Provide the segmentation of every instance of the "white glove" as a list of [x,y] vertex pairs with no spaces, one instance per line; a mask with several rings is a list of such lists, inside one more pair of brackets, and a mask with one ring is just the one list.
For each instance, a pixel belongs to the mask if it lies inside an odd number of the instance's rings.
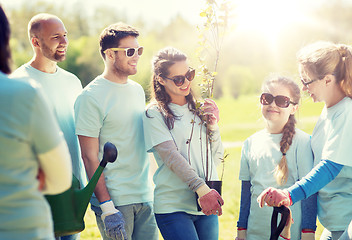
[[122,213],[116,209],[112,201],[113,200],[110,200],[100,205],[100,207],[103,213],[102,212],[101,218],[104,224],[104,229],[106,236],[115,240],[127,240],[127,235],[124,227],[125,223]]

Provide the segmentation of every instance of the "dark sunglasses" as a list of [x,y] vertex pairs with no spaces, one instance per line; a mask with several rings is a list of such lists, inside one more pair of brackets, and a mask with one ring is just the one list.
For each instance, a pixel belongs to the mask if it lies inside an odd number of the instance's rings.
[[301,80],[302,84],[306,87],[310,84],[318,80],[320,79],[315,79],[308,81],[304,80],[306,79],[301,78]]
[[[143,47],[138,47],[140,48],[109,48],[110,50],[115,51],[125,51],[126,56],[129,57],[133,57],[137,51],[138,56],[141,56],[143,52]],[[105,53],[108,49],[107,49],[103,52]]]
[[297,103],[292,102],[289,97],[284,96],[280,95],[278,95],[274,97],[272,94],[268,93],[262,93],[261,97],[260,98],[260,103],[263,105],[269,105],[274,101],[277,106],[281,108],[286,108],[291,104],[296,105]]
[[171,78],[166,77],[162,76],[160,77],[168,79],[173,81],[176,86],[178,86],[178,87],[183,85],[185,81],[186,77],[188,81],[192,81],[194,79],[195,75],[195,69],[190,68],[186,74],[185,75],[181,75],[175,76]]

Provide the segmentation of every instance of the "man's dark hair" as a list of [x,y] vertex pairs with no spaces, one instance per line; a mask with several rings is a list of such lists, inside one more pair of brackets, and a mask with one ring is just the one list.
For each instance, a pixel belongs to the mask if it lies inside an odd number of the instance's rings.
[[111,25],[104,29],[100,36],[100,52],[103,58],[105,59],[105,55],[104,51],[107,49],[117,47],[119,46],[120,40],[124,38],[129,36],[138,37],[139,33],[137,29],[133,28],[133,27],[121,22],[119,22]]
[[9,44],[10,36],[10,26],[6,15],[1,5],[0,6],[0,71],[1,71],[6,74],[10,74],[11,72],[11,67],[10,69],[11,61],[11,53]]

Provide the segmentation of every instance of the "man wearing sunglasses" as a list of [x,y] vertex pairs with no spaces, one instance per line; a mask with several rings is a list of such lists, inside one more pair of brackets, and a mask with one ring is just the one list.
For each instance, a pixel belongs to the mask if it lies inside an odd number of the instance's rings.
[[95,193],[91,200],[92,209],[95,213],[98,227],[103,239],[149,239],[154,240],[158,239],[158,234],[152,206],[152,188],[148,179],[149,159],[145,149],[142,118],[145,106],[145,94],[143,88],[137,83],[131,80],[129,76],[136,74],[138,61],[143,52],[143,47],[139,46],[137,39],[139,35],[138,31],[132,27],[122,23],[111,25],[104,29],[100,36],[100,52],[105,65],[104,72],[85,87],[75,104],[76,126],[76,134],[78,135],[82,151],[82,156],[89,179],[92,177],[102,155],[103,145],[108,141],[116,145],[118,152],[118,157],[116,162],[107,165],[95,189]]

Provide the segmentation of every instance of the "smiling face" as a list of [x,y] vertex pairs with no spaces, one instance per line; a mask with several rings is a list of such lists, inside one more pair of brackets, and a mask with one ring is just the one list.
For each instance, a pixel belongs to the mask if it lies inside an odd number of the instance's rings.
[[[124,78],[126,78],[131,75],[135,75],[137,72],[137,64],[139,60],[140,56],[136,53],[131,57],[127,57],[125,51],[116,51],[113,53],[115,57],[113,61],[112,67],[113,72],[118,76]],[[139,46],[138,42],[136,37],[132,36],[128,36],[120,40],[118,48],[138,48]]]
[[164,76],[167,77],[167,78],[161,78],[163,77],[159,76],[159,83],[165,87],[166,94],[167,92],[171,98],[171,102],[179,105],[183,105],[187,103],[186,98],[190,93],[191,86],[191,82],[186,78],[184,82],[181,86],[176,86],[174,82],[168,78],[172,78],[176,76],[185,76],[186,74],[189,70],[190,69],[188,64],[187,61],[178,61],[169,67],[168,72],[169,72],[168,76]]
[[67,31],[64,25],[61,20],[54,18],[42,21],[39,36],[34,39],[38,41],[38,47],[39,45],[41,55],[50,60],[56,62],[60,62],[65,60],[68,43],[67,35]]
[[[302,91],[307,91],[307,92],[313,100],[315,102],[319,102],[324,101],[324,100],[323,96],[325,95],[323,86],[322,86],[324,82],[320,79],[316,81],[315,81],[305,87],[303,84]],[[299,70],[301,78],[302,79],[304,79],[305,83],[317,78],[312,78],[306,70],[301,64],[299,67]]]
[[[290,104],[287,108],[279,108],[276,104],[274,100],[271,104],[267,105],[261,105],[262,114],[267,124],[267,128],[270,133],[281,133],[284,127],[288,120],[290,115],[295,113],[297,109],[297,105]],[[282,84],[277,83],[273,83],[265,89],[264,93],[271,93],[274,97],[280,95],[288,97],[293,101],[290,91],[288,87]]]

